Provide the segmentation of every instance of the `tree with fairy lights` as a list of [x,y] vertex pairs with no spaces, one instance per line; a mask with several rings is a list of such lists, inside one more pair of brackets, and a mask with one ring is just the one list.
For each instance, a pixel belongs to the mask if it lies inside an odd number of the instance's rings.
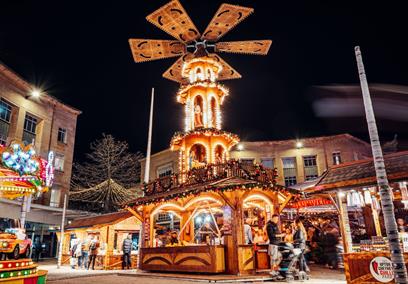
[[118,141],[113,136],[103,134],[103,137],[91,143],[90,148],[91,152],[86,154],[87,162],[74,164],[72,181],[70,195],[70,205],[78,209],[84,209],[90,211],[98,211],[111,212],[116,210],[125,202],[136,197],[138,193],[136,187],[140,180],[140,160],[144,156],[140,153],[133,153],[129,152],[128,142],[122,141]]

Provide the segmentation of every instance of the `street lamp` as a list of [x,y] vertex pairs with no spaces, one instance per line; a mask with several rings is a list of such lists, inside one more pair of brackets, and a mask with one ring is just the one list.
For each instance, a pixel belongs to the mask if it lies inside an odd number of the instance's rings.
[[244,148],[243,144],[238,144],[237,149],[240,151],[242,151]]
[[296,144],[296,148],[299,149],[303,147],[303,143],[301,141],[297,141]]
[[40,91],[37,89],[33,89],[30,93],[25,96],[26,99],[31,98],[29,97],[37,98],[41,96],[41,91]]

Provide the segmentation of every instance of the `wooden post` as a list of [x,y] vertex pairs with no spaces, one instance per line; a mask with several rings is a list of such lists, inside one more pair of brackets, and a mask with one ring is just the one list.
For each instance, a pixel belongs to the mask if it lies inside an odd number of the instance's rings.
[[347,253],[352,252],[352,243],[350,227],[347,209],[347,204],[343,201],[343,197],[344,193],[338,192],[337,195],[337,200],[339,212],[339,217],[341,233],[343,241],[344,247],[344,252]]
[[61,267],[62,255],[63,251],[64,235],[65,217],[66,213],[67,199],[67,194],[65,194],[64,197],[63,211],[61,223],[61,234],[59,246],[58,255],[57,267],[58,269]]

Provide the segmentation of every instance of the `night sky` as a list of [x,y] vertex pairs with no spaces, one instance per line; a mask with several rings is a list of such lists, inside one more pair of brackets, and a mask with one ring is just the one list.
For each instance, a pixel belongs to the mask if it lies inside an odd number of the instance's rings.
[[[145,152],[151,86],[156,88],[155,116],[153,138],[153,152],[167,148],[173,132],[182,130],[183,108],[176,102],[175,95],[179,85],[160,76],[177,58],[137,64],[133,61],[128,43],[128,38],[173,39],[144,19],[147,15],[167,2],[166,0],[100,1],[2,0],[0,6],[0,60],[13,69],[29,82],[42,88],[62,101],[83,111],[78,121],[75,157],[80,160],[88,149],[89,143],[104,133],[110,133],[119,139],[128,141],[132,150]],[[227,3],[253,7],[255,12],[226,35],[222,40],[273,39],[273,44],[267,56],[256,56],[229,54],[220,55],[242,75],[242,79],[222,82],[231,90],[223,106],[223,128],[240,135],[242,140],[262,140],[295,138],[336,133],[336,129],[329,128],[325,120],[315,116],[311,101],[311,86],[333,84],[358,84],[358,76],[354,54],[354,45],[361,45],[368,78],[371,83],[382,83],[408,85],[408,45],[407,41],[405,8],[394,3],[370,4],[365,6],[355,3],[364,1],[243,1],[231,0]],[[203,31],[223,1],[180,0],[199,30]],[[361,129],[353,133],[366,140],[365,120],[362,116],[357,119]],[[387,140],[392,132],[383,131],[383,139]],[[407,136],[407,126],[402,136]]]

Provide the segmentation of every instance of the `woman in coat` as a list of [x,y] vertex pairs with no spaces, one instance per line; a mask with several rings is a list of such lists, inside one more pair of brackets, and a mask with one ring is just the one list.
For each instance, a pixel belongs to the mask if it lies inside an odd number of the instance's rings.
[[306,262],[304,255],[304,252],[306,248],[306,244],[307,234],[303,224],[300,219],[296,219],[294,222],[293,226],[294,230],[293,241],[294,247],[300,249],[301,253],[299,257],[299,270],[305,272],[307,271],[307,267]]

